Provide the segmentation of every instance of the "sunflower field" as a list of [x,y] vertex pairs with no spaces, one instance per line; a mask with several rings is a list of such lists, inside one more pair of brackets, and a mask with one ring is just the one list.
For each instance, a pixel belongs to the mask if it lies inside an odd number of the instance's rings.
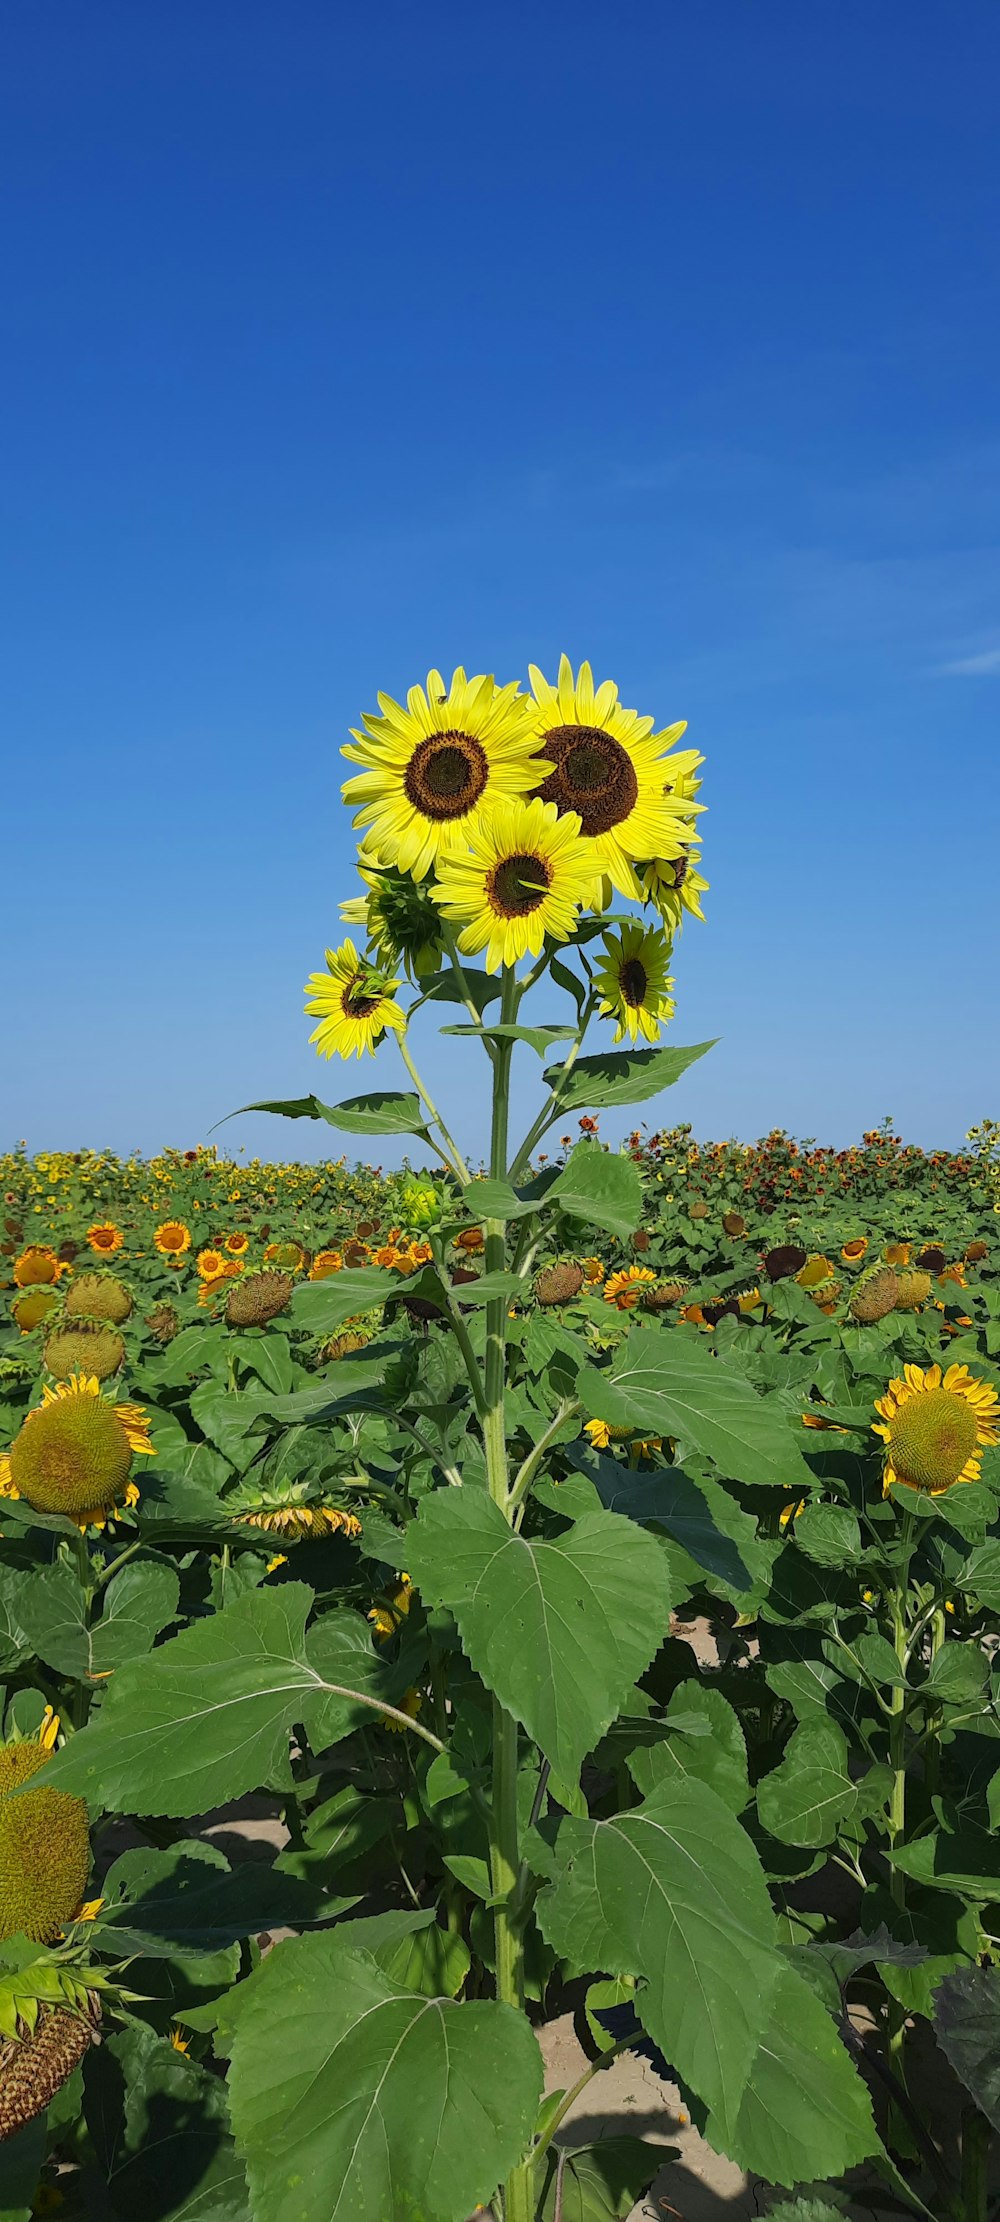
[[[703,917],[698,754],[563,659],[555,683],[430,674],[400,705],[384,694],[347,747],[361,889],[343,903],[346,937],[307,982],[318,1053],[403,1060],[406,1086],[251,1107],[328,1124],[346,1154],[321,1165],[235,1163],[206,1148],[124,1160],[93,1152],[6,1155],[0,1281],[0,2217],[205,2222],[602,2222],[630,2214],[670,2155],[671,2111],[657,2134],[574,2143],[572,2109],[617,2056],[640,2051],[674,2087],[706,2143],[747,2173],[773,2222],[897,2214],[982,2222],[996,2209],[990,2147],[1000,2126],[1000,1128],[985,1120],[958,1155],[906,1147],[888,1119],[844,1152],[787,1137],[698,1145],[687,1125],[642,1119],[712,1045],[673,1046],[673,952],[682,926]],[[489,1073],[492,1111],[479,1160],[469,1163],[413,1057],[408,1021],[428,1006]],[[573,2088],[544,2091],[541,2036],[571,2010],[589,2062]],[[538,1072],[538,1112],[522,1136],[509,1133],[513,1059]],[[390,1140],[413,1154],[399,1173],[348,1160]],[[600,1128],[621,1113],[640,1122],[614,1147]]]

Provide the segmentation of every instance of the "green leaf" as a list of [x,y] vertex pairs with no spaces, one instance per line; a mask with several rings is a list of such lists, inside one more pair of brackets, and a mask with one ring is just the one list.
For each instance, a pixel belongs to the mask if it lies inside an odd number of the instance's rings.
[[422,981],[420,1002],[441,1001],[457,1005],[470,1000],[481,1016],[490,1003],[499,999],[502,991],[499,978],[482,970],[463,965],[461,982],[450,967]]
[[655,1653],[669,1626],[670,1598],[664,1556],[653,1537],[605,1512],[588,1513],[553,1541],[533,1542],[512,1531],[499,1508],[484,1492],[441,1490],[423,1501],[408,1534],[408,1568],[425,1601],[454,1613],[466,1652],[478,1674],[539,1745],[557,1774],[575,1783],[584,1757],[592,1750]]
[[550,1089],[560,1088],[559,1114],[587,1108],[596,1109],[647,1100],[679,1080],[688,1067],[715,1045],[712,1041],[688,1048],[672,1047],[623,1052],[606,1052],[578,1059],[563,1088],[564,1066],[547,1067],[543,1077]]
[[614,2222],[629,2215],[665,2162],[678,2155],[679,2148],[647,2143],[625,2136],[604,2138],[594,2145],[569,2151],[552,2144],[539,2165],[538,2222]]
[[91,1657],[87,1626],[87,1600],[75,1569],[62,1560],[56,1562],[22,1581],[18,1608],[21,1621],[30,1645],[38,1657],[58,1672],[67,1674],[78,1680],[85,1678],[90,1670]]
[[990,1612],[1000,1612],[1000,1541],[991,1539],[972,1552],[964,1566],[955,1577],[956,1586]]
[[1000,2131],[1000,1971],[995,1967],[967,1967],[947,1976],[935,1991],[933,2012],[936,2036],[952,2068],[994,2130]]
[[796,1518],[794,1533],[795,1542],[815,1564],[840,1570],[851,1560],[859,1557],[861,1552],[860,1526],[856,1515],[847,1507],[818,1503],[809,1503]]
[[480,1275],[475,1281],[459,1285],[454,1293],[461,1306],[484,1306],[488,1303],[499,1301],[509,1302],[513,1298],[526,1296],[527,1283],[517,1275],[499,1271]]
[[885,1855],[892,1865],[927,1887],[958,1892],[983,1904],[1000,1897],[1000,1842],[988,1831],[971,1822],[953,1831],[942,1830],[891,1851],[887,1849]]
[[104,1676],[150,1650],[156,1638],[177,1616],[180,1588],[178,1576],[171,1565],[141,1560],[122,1569],[105,1588],[102,1614],[91,1630],[91,1674]]
[[925,1687],[946,1702],[967,1703],[982,1695],[989,1672],[990,1663],[978,1643],[952,1640],[944,1643],[931,1661]]
[[31,2222],[32,2208],[46,2152],[47,2138],[46,2115],[44,2111],[16,2133],[0,2141],[0,2222]]
[[490,1042],[508,1040],[523,1041],[534,1049],[539,1057],[545,1057],[559,1040],[573,1040],[576,1029],[563,1025],[531,1027],[514,1024],[497,1024],[489,1027],[456,1024],[439,1028],[441,1034],[473,1036]]
[[353,1133],[375,1135],[392,1135],[404,1133],[426,1134],[425,1114],[415,1092],[376,1092],[346,1100],[338,1106],[324,1105],[314,1094],[300,1099],[252,1103],[227,1116],[232,1117],[256,1111],[273,1113],[294,1119],[304,1117],[323,1121],[336,1128]]
[[835,2206],[824,2189],[823,2193],[817,2196],[806,2194],[789,2201],[784,2201],[769,2210],[769,2222],[844,2222],[846,2208],[839,2200]]
[[250,2222],[245,2173],[229,2135],[225,2085],[142,2024],[134,2022],[89,2051],[84,2068],[86,2121],[97,2152],[103,2184],[116,2222],[223,2222]]
[[647,1329],[632,1327],[607,1373],[589,1367],[580,1370],[579,1393],[589,1415],[648,1433],[692,1442],[713,1460],[723,1475],[750,1483],[802,1491],[812,1486],[814,1477],[795,1442],[786,1411],[776,1396],[759,1396],[747,1381],[708,1351],[687,1329]]
[[681,1467],[664,1466],[643,1474],[635,1471],[579,1442],[566,1446],[567,1461],[591,1478],[605,1507],[644,1524],[656,1524],[698,1564],[738,1592],[748,1591],[757,1577],[766,1571],[766,1563],[757,1541],[756,1523],[717,1482],[691,1478]]
[[749,1799],[749,1786],[745,1740],[737,1714],[719,1691],[695,1681],[686,1681],[674,1692],[663,1718],[663,1727],[671,1732],[661,1741],[640,1746],[629,1755],[627,1767],[643,1796],[682,1777],[705,1782],[734,1814],[742,1811]]
[[838,1725],[828,1720],[807,1723],[795,1729],[779,1766],[758,1784],[757,1807],[762,1825],[781,1842],[816,1849],[833,1841],[841,1824],[850,1816],[858,1802],[858,1788],[850,1777],[848,1743]]
[[373,1653],[367,1622],[348,1610],[331,1613],[304,1632],[314,1593],[302,1583],[289,1582],[247,1593],[216,1617],[196,1622],[144,1660],[117,1669],[98,1716],[53,1757],[45,1779],[109,1809],[178,1817],[201,1813],[257,1787],[291,1787],[287,1740],[292,1725],[302,1722],[316,1750],[350,1732],[360,1710],[341,1690],[385,1695],[390,1670]]
[[556,1204],[567,1215],[608,1232],[623,1240],[633,1232],[642,1216],[643,1202],[641,1181],[637,1167],[630,1159],[611,1154],[595,1143],[581,1141],[575,1147],[549,1190],[548,1201]]
[[769,2016],[769,2003],[782,1970],[774,1918],[762,1869],[749,1838],[721,1799],[704,1784],[688,1778],[661,1785],[637,1808],[606,1821],[564,1820],[556,1840],[552,1884],[536,1901],[536,1914],[546,1939],[575,1966],[646,1978],[635,2004],[644,2026],[679,2075],[729,2124],[736,2121],[740,2099]]
[[247,2160],[254,2222],[295,2222],[321,2215],[331,2222],[385,2222],[390,2216],[433,2217],[433,2222],[464,2222],[475,2205],[487,2201],[525,2152],[541,2093],[543,2063],[527,2018],[501,2003],[423,1999],[394,1985],[368,1954],[350,1950],[340,1934],[281,1943],[239,1993],[229,2086],[234,2131]]
[[299,1327],[318,1334],[331,1334],[338,1329],[346,1318],[385,1302],[387,1298],[400,1292],[401,1284],[397,1276],[381,1268],[364,1267],[357,1269],[345,1269],[319,1282],[300,1284],[294,1291],[291,1308],[294,1323]]
[[245,1861],[232,1872],[216,1847],[195,1840],[162,1849],[145,1847],[128,1850],[117,1859],[105,1879],[102,1907],[90,1935],[101,1950],[113,1955],[139,1954],[148,1958],[175,1958],[182,1955],[214,1953],[238,1941],[274,1928],[307,1927],[353,1902],[327,1899],[322,1892],[263,1861]]
[[710,2115],[706,2135],[741,2167],[785,2188],[819,2176],[836,2176],[881,2150],[867,2089],[853,2065],[826,2010],[801,1976],[787,1964],[770,1999],[770,2018],[753,2060],[736,2118]]

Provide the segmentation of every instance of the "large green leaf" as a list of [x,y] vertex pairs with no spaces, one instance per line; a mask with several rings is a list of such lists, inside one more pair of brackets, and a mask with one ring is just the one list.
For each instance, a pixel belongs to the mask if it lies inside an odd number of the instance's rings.
[[231,1872],[221,1854],[209,1860],[205,1843],[195,1840],[161,1849],[150,1847],[133,1848],[118,1856],[104,1881],[102,1904],[90,1937],[98,1949],[112,1955],[173,1959],[183,1955],[214,1953],[235,1942],[271,1929],[304,1928],[354,1903],[351,1899],[331,1900],[317,1887],[263,1861],[250,1859]]
[[85,2065],[85,2116],[97,2154],[104,2195],[97,2210],[123,2222],[211,2222],[250,2222],[245,2172],[229,2134],[225,2087],[221,2082],[140,2023],[132,2023],[89,2052]]
[[314,1095],[298,1099],[252,1103],[229,1115],[231,1117],[254,1111],[267,1112],[293,1118],[305,1117],[323,1121],[338,1129],[358,1134],[389,1135],[404,1133],[426,1134],[426,1117],[415,1092],[376,1092],[346,1100],[338,1106],[326,1106]]
[[317,1750],[349,1732],[360,1717],[372,1717],[342,1692],[385,1696],[390,1672],[372,1650],[370,1629],[359,1614],[332,1612],[305,1632],[314,1593],[300,1582],[247,1592],[218,1616],[195,1623],[145,1659],[116,1671],[98,1717],[55,1755],[45,1778],[108,1809],[179,1817],[202,1813],[255,1787],[290,1787],[288,1731],[301,1721]]
[[787,1963],[771,1996],[769,2021],[756,2050],[736,2117],[716,2111],[709,2115],[706,2137],[740,2166],[784,2187],[826,2176],[837,2176],[881,2150],[867,2088],[855,2069],[823,2004],[796,1970]]
[[645,1795],[680,1778],[700,1780],[713,1790],[733,1813],[741,1812],[750,1798],[745,1739],[738,1715],[719,1690],[691,1679],[675,1690],[662,1721],[669,1733],[656,1742],[643,1742],[629,1755],[628,1766],[639,1791]]
[[390,1295],[398,1295],[403,1285],[397,1276],[381,1268],[363,1267],[358,1269],[347,1268],[320,1281],[298,1285],[292,1299],[293,1323],[307,1331],[326,1334],[334,1333],[346,1318],[385,1302]]
[[840,1728],[832,1720],[819,1720],[799,1726],[791,1737],[780,1765],[758,1783],[757,1808],[763,1827],[782,1842],[815,1849],[834,1841],[839,1828],[857,1806],[859,1792],[850,1772],[848,1743]]
[[750,1839],[723,1801],[704,1784],[689,1778],[662,1784],[638,1807],[606,1822],[566,1818],[556,1839],[552,1887],[542,1891],[535,1908],[546,1939],[576,1967],[646,1978],[635,2000],[640,2019],[669,2062],[726,2124],[735,2125],[743,2091],[768,2022],[770,2001],[784,1966],[777,1949],[777,1930],[762,1869]]
[[43,2112],[14,2134],[0,2141],[0,2222],[30,2222],[37,2188],[46,2153],[47,2139],[46,2116]]
[[61,1560],[22,1581],[19,1607],[25,1631],[37,1656],[59,1672],[84,1681],[110,1674],[117,1666],[150,1650],[156,1635],[175,1617],[179,1597],[179,1580],[173,1568],[164,1563],[138,1563],[125,1568],[106,1588],[102,1617],[91,1625],[87,1598],[73,1567]]
[[576,1145],[549,1191],[548,1199],[571,1217],[600,1228],[623,1240],[634,1231],[642,1214],[642,1186],[637,1167],[629,1158],[613,1155],[595,1143],[581,1142]]
[[578,1441],[566,1446],[565,1456],[579,1471],[591,1477],[603,1505],[638,1522],[658,1526],[702,1567],[738,1592],[749,1591],[754,1581],[766,1574],[768,1563],[757,1540],[757,1524],[719,1483],[700,1478],[696,1482],[682,1467],[664,1466],[640,1473]]
[[665,2162],[678,2155],[678,2148],[646,2143],[639,2139],[625,2136],[603,2138],[594,2145],[569,2151],[552,2144],[538,2167],[541,2184],[537,2222],[612,2222],[629,2215]]
[[426,2216],[434,2222],[464,2222],[474,2206],[487,2200],[525,2152],[543,2081],[541,2055],[526,2018],[503,2004],[423,1998],[395,1985],[367,1952],[352,1951],[340,1935],[283,1942],[239,1992],[229,2083],[234,2131],[247,2162],[255,2222],[389,2222],[389,2218]]
[[1000,1970],[992,1967],[965,1967],[947,1976],[934,1992],[934,2023],[937,2039],[957,2076],[994,2129],[1000,2132]]
[[596,1109],[647,1100],[679,1080],[683,1073],[715,1044],[711,1041],[688,1048],[670,1047],[602,1053],[578,1059],[563,1086],[564,1066],[547,1067],[543,1077],[550,1088],[560,1089],[559,1114],[585,1108]]
[[478,1674],[539,1745],[558,1776],[575,1783],[582,1762],[619,1711],[630,1689],[652,1659],[669,1626],[670,1596],[663,1552],[646,1532],[605,1512],[589,1513],[552,1541],[530,1541],[512,1531],[499,1508],[483,1491],[441,1490],[424,1500],[407,1536],[408,1568],[425,1601],[453,1612],[467,1653]]
[[633,1327],[608,1372],[586,1367],[579,1376],[579,1393],[589,1416],[692,1443],[713,1460],[723,1475],[746,1482],[802,1491],[812,1486],[813,1476],[795,1442],[786,1411],[776,1396],[763,1397],[685,1328],[666,1330]]

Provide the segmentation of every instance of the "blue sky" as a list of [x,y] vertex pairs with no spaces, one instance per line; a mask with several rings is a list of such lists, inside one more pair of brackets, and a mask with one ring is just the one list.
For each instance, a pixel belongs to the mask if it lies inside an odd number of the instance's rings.
[[[398,694],[434,664],[515,674],[585,655],[661,724],[686,716],[705,765],[707,924],[683,933],[674,1039],[722,1043],[652,1114],[747,1138],[774,1124],[844,1143],[890,1110],[908,1137],[950,1144],[998,1101],[997,715],[1000,691],[995,102],[1000,30],[993,7],[728,0],[399,5],[354,10],[317,0],[95,0],[85,11],[15,0],[5,20],[0,123],[7,229],[0,354],[7,455],[1,486],[5,873],[0,1146],[192,1146],[231,1107],[256,1097],[398,1084],[392,1047],[360,1075],[315,1060],[300,998],[354,882],[338,746],[380,688]],[[469,1149],[478,1148],[484,1097],[463,1051],[428,1034],[424,1050]],[[218,1137],[270,1155],[328,1154],[327,1130],[248,1118]]]

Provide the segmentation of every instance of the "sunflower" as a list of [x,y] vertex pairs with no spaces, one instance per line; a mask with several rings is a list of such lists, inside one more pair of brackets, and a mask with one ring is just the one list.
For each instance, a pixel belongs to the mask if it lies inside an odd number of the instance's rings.
[[604,1301],[615,1305],[620,1310],[633,1309],[637,1304],[644,1285],[655,1282],[657,1276],[651,1269],[633,1264],[627,1268],[620,1269],[610,1275],[603,1290]]
[[621,894],[639,900],[643,891],[635,868],[637,860],[678,856],[690,841],[692,814],[701,807],[672,787],[677,774],[690,772],[699,759],[695,751],[674,759],[667,754],[686,729],[686,720],[655,734],[652,720],[620,705],[616,685],[606,680],[595,691],[591,667],[584,661],[575,680],[569,658],[561,656],[557,687],[553,687],[535,666],[528,667],[536,702],[534,743],[550,768],[537,791],[543,800],[580,817],[582,833],[595,841],[604,874]]
[[240,1259],[225,1259],[218,1273],[211,1277],[202,1279],[198,1297],[199,1307],[206,1308],[221,1288],[227,1288],[232,1281],[244,1273],[244,1262]]
[[361,1533],[361,1523],[355,1514],[330,1505],[308,1501],[308,1482],[254,1485],[246,1482],[229,1499],[228,1508],[236,1524],[295,1540],[308,1536],[316,1538],[342,1532],[351,1539]]
[[931,1496],[942,1494],[956,1484],[979,1480],[982,1447],[995,1444],[1000,1436],[1000,1400],[991,1384],[971,1374],[965,1365],[952,1364],[945,1372],[935,1363],[924,1369],[907,1363],[902,1376],[891,1379],[886,1394],[874,1402],[881,1419],[873,1424],[873,1431],[885,1441],[884,1494],[895,1482]]
[[302,1245],[293,1240],[288,1239],[267,1244],[264,1253],[265,1263],[274,1267],[278,1272],[295,1274],[303,1270],[307,1262],[307,1254]]
[[[410,1687],[400,1701],[398,1710],[406,1715],[408,1719],[416,1719],[420,1712],[424,1702],[422,1693],[414,1687]],[[404,1723],[387,1715],[383,1719],[381,1725],[386,1732],[395,1733],[404,1733]]]
[[346,745],[342,753],[363,769],[343,784],[344,801],[360,804],[353,823],[367,828],[365,851],[421,881],[443,856],[464,845],[484,804],[524,795],[537,785],[539,767],[534,756],[534,704],[520,694],[516,681],[498,689],[491,675],[469,677],[458,667],[447,689],[439,671],[428,672],[426,689],[411,687],[405,708],[386,695],[379,695],[380,716],[363,717],[364,732],[353,731],[357,746]]
[[605,1269],[600,1259],[595,1256],[587,1256],[582,1261],[583,1270],[587,1284],[592,1287],[604,1280]]
[[123,1246],[124,1236],[121,1230],[112,1222],[103,1222],[91,1226],[87,1231],[86,1240],[90,1248],[96,1253],[102,1255],[111,1255]]
[[849,1240],[842,1245],[841,1252],[842,1261],[853,1264],[858,1263],[864,1258],[868,1247],[868,1237],[860,1236]]
[[655,860],[638,866],[644,901],[655,904],[666,926],[673,931],[681,925],[685,909],[700,920],[705,921],[700,899],[710,885],[695,867],[692,848],[688,847],[673,859]]
[[190,1246],[191,1240],[190,1228],[182,1221],[168,1221],[156,1228],[153,1239],[155,1248],[160,1255],[172,1259],[178,1259]]
[[223,1252],[215,1247],[207,1247],[198,1253],[196,1264],[199,1277],[205,1281],[215,1280],[221,1273],[226,1261]]
[[343,1268],[344,1261],[341,1251],[327,1248],[317,1252],[307,1277],[312,1281],[318,1281],[331,1276]]
[[57,1253],[46,1245],[29,1245],[16,1259],[13,1266],[13,1275],[15,1283],[19,1288],[51,1285],[59,1279],[61,1268]]
[[230,1257],[243,1258],[249,1246],[249,1238],[244,1232],[235,1232],[226,1237],[225,1248]]
[[41,1404],[29,1412],[8,1453],[0,1457],[0,1496],[24,1499],[34,1510],[68,1516],[82,1529],[90,1525],[102,1527],[111,1509],[123,1499],[129,1506],[138,1501],[138,1491],[129,1478],[133,1454],[154,1455],[146,1414],[136,1405],[105,1400],[96,1378],[74,1373],[69,1380],[43,1389]]
[[346,1059],[367,1051],[373,1054],[387,1028],[402,1033],[407,1022],[402,1008],[392,999],[400,983],[398,977],[389,977],[360,956],[349,938],[336,950],[326,950],[327,973],[311,973],[306,988],[306,1014],[319,1017],[320,1023],[309,1037],[319,1053],[329,1058],[335,1053]]
[[625,924],[619,933],[604,936],[604,959],[595,969],[595,984],[601,995],[601,1014],[617,1019],[616,1043],[627,1037],[634,1043],[640,1034],[651,1043],[657,1041],[661,1026],[673,1015],[674,1005],[670,992],[673,983],[667,972],[671,945],[667,936],[655,929],[644,928],[638,921]]
[[529,954],[538,956],[546,936],[561,944],[572,936],[579,906],[590,902],[596,893],[599,870],[593,844],[580,838],[580,819],[574,811],[560,815],[552,802],[514,800],[498,802],[469,831],[467,852],[441,858],[435,896],[446,918],[461,925],[459,947],[466,955],[486,951],[486,967],[492,972]]
[[821,1254],[812,1254],[795,1276],[797,1283],[809,1291],[820,1288],[834,1277],[834,1267],[829,1258]]

